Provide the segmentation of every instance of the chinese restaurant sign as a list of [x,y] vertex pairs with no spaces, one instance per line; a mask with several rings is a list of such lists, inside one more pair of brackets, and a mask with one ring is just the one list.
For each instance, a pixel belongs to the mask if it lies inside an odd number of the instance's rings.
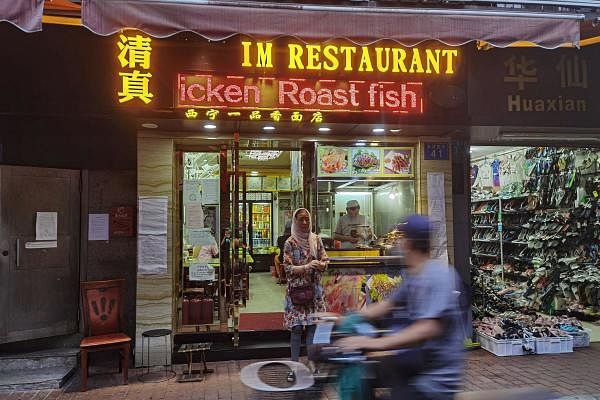
[[200,74],[179,74],[179,87],[177,99],[177,107],[197,107],[218,109],[222,108],[324,111],[361,112],[423,113],[423,99],[422,82],[355,81],[263,78],[232,76],[225,77],[202,73]]
[[118,93],[120,103],[128,102],[137,99],[146,104],[150,103],[154,95],[150,92],[149,85],[152,75],[149,71],[151,66],[151,57],[152,51],[151,42],[151,38],[139,35],[132,36],[128,36],[121,34],[117,43],[119,51],[117,58],[122,69],[119,73],[122,85],[121,89]]
[[367,177],[411,177],[414,175],[413,154],[413,148],[407,147],[346,147],[318,146],[317,157],[318,177],[355,177],[360,176]]
[[486,123],[524,125],[589,125],[600,110],[596,108],[593,93],[597,93],[598,85],[592,72],[592,62],[599,57],[588,50],[561,49],[552,52],[536,49],[495,49],[475,57],[473,72],[473,84],[470,84],[469,107],[475,123]]

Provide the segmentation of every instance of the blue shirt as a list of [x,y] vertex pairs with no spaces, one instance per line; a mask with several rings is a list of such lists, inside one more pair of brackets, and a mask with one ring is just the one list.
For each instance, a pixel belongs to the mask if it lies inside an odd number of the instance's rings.
[[416,321],[426,319],[436,319],[443,323],[443,333],[438,337],[423,343],[420,348],[422,353],[425,368],[412,382],[416,390],[425,394],[430,394],[429,398],[443,398],[460,391],[461,379],[463,371],[463,345],[464,337],[461,314],[459,307],[459,287],[460,278],[453,268],[438,260],[430,260],[424,265],[422,270],[416,275],[406,274],[405,279],[396,291],[391,295],[391,299],[395,306],[394,317],[402,326],[406,326]]

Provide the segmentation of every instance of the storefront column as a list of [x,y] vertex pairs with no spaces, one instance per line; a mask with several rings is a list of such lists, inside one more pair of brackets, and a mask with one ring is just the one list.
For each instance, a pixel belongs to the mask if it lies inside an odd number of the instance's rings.
[[[424,142],[420,142],[417,149],[420,162],[417,174],[418,178],[418,212],[422,214],[428,214],[428,201],[427,178],[427,174],[433,172],[444,172],[444,177],[445,210],[446,218],[447,249],[450,263],[454,263],[453,209],[452,190],[452,155],[450,151],[448,153],[448,160],[424,160]],[[450,146],[449,141],[437,140],[434,143],[446,143]]]
[[[141,335],[144,330],[164,328],[172,330],[173,310],[173,283],[172,274],[173,268],[172,233],[173,221],[172,205],[173,181],[173,164],[174,144],[172,139],[148,138],[138,137],[138,158],[138,175],[137,188],[138,196],[166,196],[168,200],[167,223],[167,273],[163,275],[137,275],[136,308],[136,328],[135,361],[136,366],[141,365],[141,354],[142,348]],[[155,339],[149,345],[158,347],[151,350],[150,365],[162,365],[164,361],[164,343]]]

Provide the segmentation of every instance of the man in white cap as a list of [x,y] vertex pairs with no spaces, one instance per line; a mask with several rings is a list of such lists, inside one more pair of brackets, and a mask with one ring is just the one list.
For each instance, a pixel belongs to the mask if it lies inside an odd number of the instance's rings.
[[369,239],[371,230],[369,221],[367,217],[359,214],[360,206],[357,200],[349,200],[346,205],[347,214],[340,217],[337,224],[334,234],[334,239],[341,241],[341,248],[353,248],[362,240]]

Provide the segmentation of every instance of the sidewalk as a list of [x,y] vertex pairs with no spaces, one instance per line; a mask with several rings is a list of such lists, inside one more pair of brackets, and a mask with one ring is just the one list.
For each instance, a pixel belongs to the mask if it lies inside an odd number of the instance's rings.
[[[565,396],[596,394],[595,398],[600,399],[600,343],[595,343],[589,348],[576,350],[573,354],[505,357],[497,357],[483,350],[474,351],[467,353],[467,368],[464,385],[466,391],[491,390],[496,389],[541,386]],[[210,367],[215,369],[215,373],[208,376],[206,382],[186,383],[177,383],[174,379],[160,383],[142,383],[137,380],[138,370],[132,370],[129,385],[122,385],[119,374],[104,374],[92,376],[89,380],[89,390],[84,393],[79,392],[79,379],[76,375],[63,390],[24,392],[0,393],[0,400],[57,400],[101,400],[106,399],[149,400],[241,400],[250,397],[252,393],[240,382],[239,375],[240,369],[254,361],[229,361],[227,362],[210,363]],[[337,398],[333,390],[326,390],[321,399],[333,400]],[[284,394],[261,398],[290,398]],[[317,395],[313,392],[305,397],[314,399]],[[183,366],[177,366],[179,371]]]

